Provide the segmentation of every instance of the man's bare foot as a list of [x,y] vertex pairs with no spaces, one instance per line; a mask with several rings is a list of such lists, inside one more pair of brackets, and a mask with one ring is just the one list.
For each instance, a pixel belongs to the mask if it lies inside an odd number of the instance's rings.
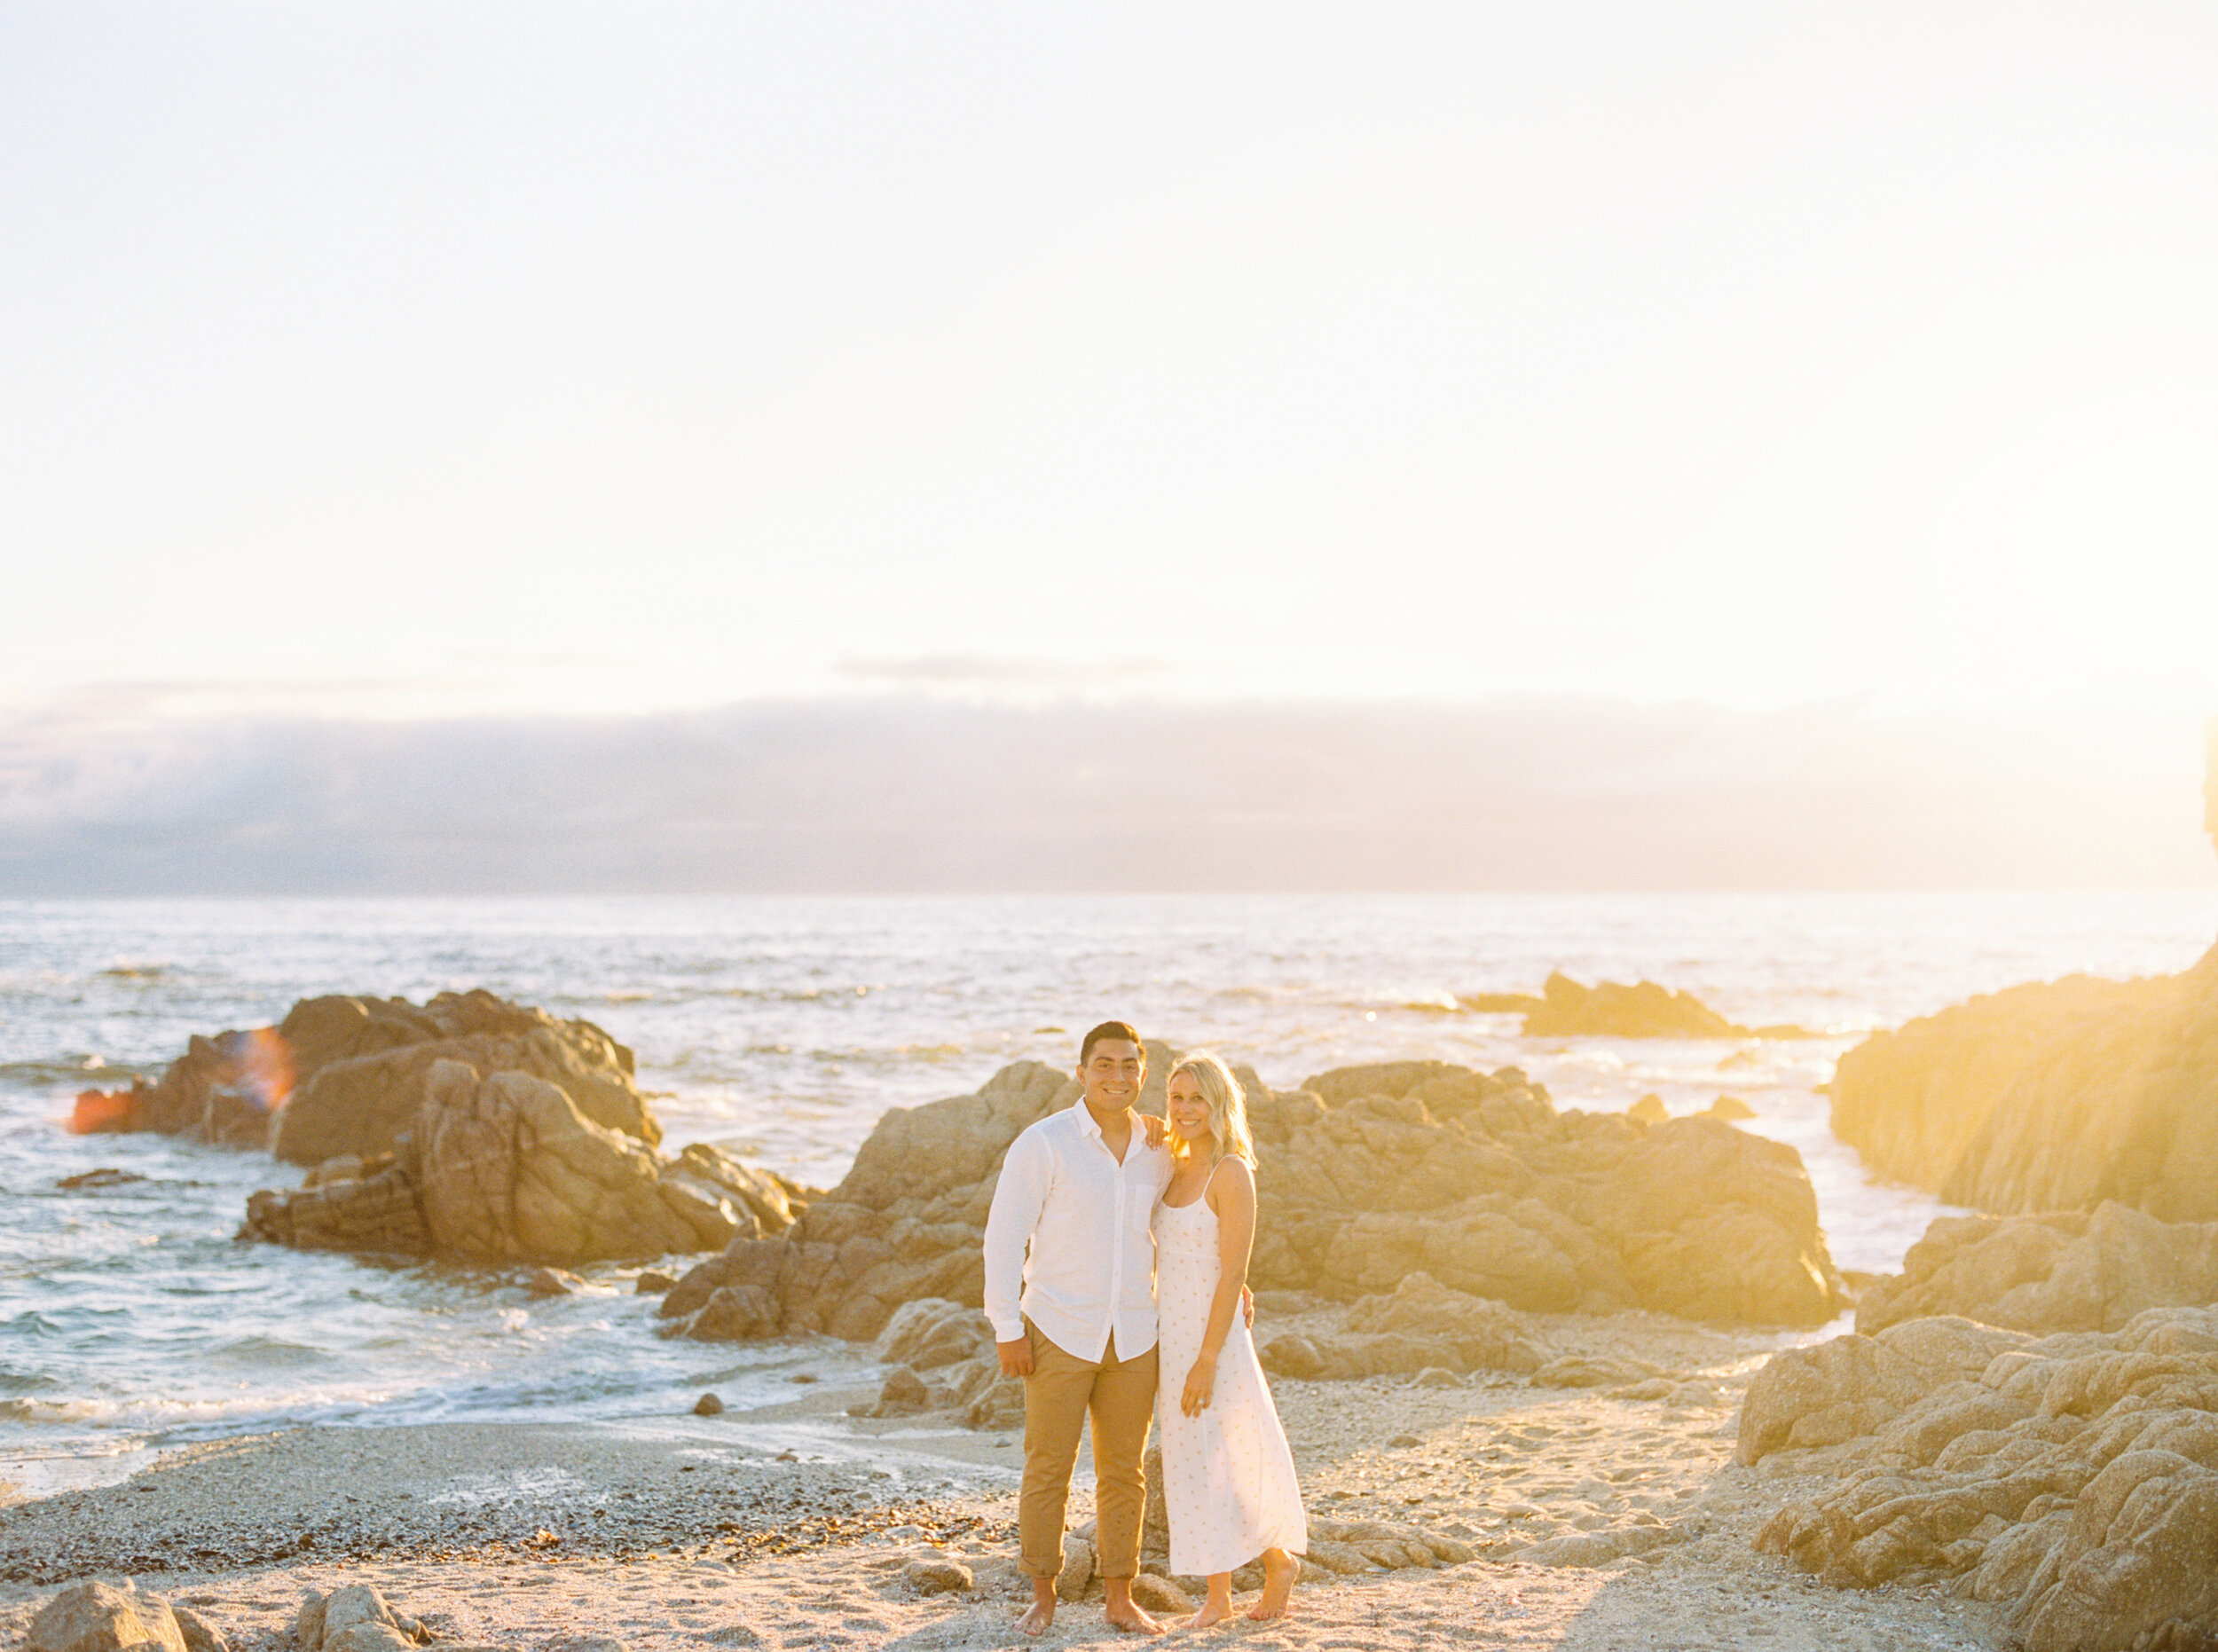
[[1120,1608],[1111,1607],[1105,1614],[1107,1622],[1113,1627],[1129,1632],[1149,1635],[1160,1635],[1165,1632],[1163,1625],[1134,1602],[1128,1600]]
[[1266,1577],[1262,1596],[1247,1615],[1251,1619],[1262,1621],[1283,1617],[1288,1611],[1291,1591],[1302,1570],[1299,1560],[1284,1551],[1271,1550],[1264,1557]]
[[1016,1623],[1015,1627],[1023,1633],[1035,1637],[1043,1634],[1053,1623],[1057,1603],[1052,1582],[1034,1579],[1034,1602]]
[[1127,1578],[1105,1578],[1105,1586],[1106,1620],[1113,1626],[1121,1630],[1148,1635],[1161,1635],[1165,1627],[1135,1602],[1130,1596],[1130,1580]]

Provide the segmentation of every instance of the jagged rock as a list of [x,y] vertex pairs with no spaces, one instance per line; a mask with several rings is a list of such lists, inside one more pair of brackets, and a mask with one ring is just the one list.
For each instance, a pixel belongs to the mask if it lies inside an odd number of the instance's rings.
[[1131,1580],[1131,1597],[1142,1609],[1153,1614],[1168,1615],[1188,1615],[1195,1609],[1193,1601],[1180,1587],[1167,1577],[1142,1571]]
[[1841,1058],[1831,1088],[1833,1129],[1877,1170],[1935,1192],[1948,1201],[2002,1215],[2091,1208],[2108,1199],[2172,1222],[2218,1220],[2218,948],[2183,974],[2124,982],[2077,976],[1981,996],[1867,1040]]
[[1590,988],[1558,971],[1547,978],[1539,1002],[1514,1006],[1524,1011],[1523,1034],[1532,1038],[1587,1035],[1643,1038],[1800,1038],[1816,1035],[1801,1027],[1785,1024],[1750,1027],[1729,1021],[1690,994],[1646,980],[1632,985],[1603,980]]
[[1783,1352],[1771,1359],[1750,1384],[1739,1420],[1735,1461],[1751,1467],[1771,1452],[1789,1449],[1829,1446],[1876,1432],[1924,1397],[1981,1376],[1999,1354],[2026,1343],[2026,1337],[1959,1318],[1942,1318],[1909,1322],[1871,1336],[1853,1334]]
[[362,1174],[289,1192],[259,1191],[249,1198],[245,1235],[306,1248],[435,1254],[481,1262],[527,1260],[565,1264],[705,1249],[790,1227],[796,1190],[706,1145],[691,1145],[674,1160],[584,1116],[568,1092],[520,1070],[481,1075],[466,1062],[444,1058],[432,1062],[397,1158],[362,1166]]
[[777,1333],[780,1312],[776,1300],[759,1286],[743,1285],[718,1287],[704,1308],[681,1326],[683,1334],[701,1341],[747,1341]]
[[499,1070],[529,1072],[562,1088],[587,1119],[654,1145],[660,1131],[633,1081],[633,1053],[588,1021],[559,1019],[541,1010],[511,1003],[481,990],[439,994],[421,1007],[403,1000],[332,995],[299,1001],[278,1026],[195,1037],[160,1079],[80,1106],[81,1128],[154,1131],[234,1146],[270,1149],[288,1161],[311,1166],[349,1153],[367,1160],[390,1153],[421,1100],[430,1066],[441,1058],[463,1060],[483,1074]]
[[[1004,1428],[1023,1423],[1023,1381],[1002,1375],[989,1326],[978,1310],[944,1299],[926,1298],[908,1303],[897,1311],[877,1339],[873,1354],[881,1362],[893,1367],[876,1404],[864,1409],[867,1415],[891,1416],[923,1410],[951,1410],[971,1428]],[[927,1384],[920,1373],[930,1373],[933,1381]]]
[[931,1408],[932,1396],[928,1387],[917,1373],[904,1366],[895,1366],[884,1380],[875,1415],[885,1416],[923,1411]]
[[2218,1302],[2218,1223],[2170,1223],[2107,1200],[2092,1211],[2010,1217],[1938,1218],[1906,1255],[1903,1273],[1873,1280],[1857,1301],[1857,1329],[1869,1333],[1907,1319],[1956,1313],[1999,1326],[2037,1333],[2078,1330],[2116,1331],[2146,1309]]
[[396,1614],[374,1585],[348,1585],[334,1590],[323,1601],[320,1615],[319,1652],[405,1652],[413,1643],[402,1631]]
[[633,1054],[600,1028],[585,1020],[562,1021],[544,1011],[510,1003],[482,991],[439,995],[421,1011],[404,1002],[326,996],[298,1003],[277,1029],[301,1063],[296,1087],[278,1117],[271,1147],[277,1157],[308,1165],[346,1152],[368,1157],[391,1150],[423,1097],[432,1066],[439,1060],[460,1060],[483,1074],[501,1071],[530,1073],[561,1088],[587,1120],[654,1146],[661,1134],[633,1081]]
[[[1561,1112],[1515,1068],[1490,1075],[1434,1060],[1336,1069],[1277,1093],[1243,1069],[1259,1156],[1260,1223],[1250,1277],[1256,1288],[1317,1291],[1345,1302],[1393,1292],[1419,1272],[1451,1292],[1538,1311],[1648,1307],[1692,1318],[1782,1325],[1821,1325],[1837,1310],[1839,1284],[1817,1223],[1815,1197],[1795,1151],[1706,1118],[1642,1128],[1618,1117]],[[982,1300],[981,1236],[1002,1154],[1022,1128],[1077,1098],[1076,1083],[1042,1063],[1006,1066],[974,1095],[887,1113],[837,1190],[814,1200],[783,1242],[739,1240],[681,1278],[660,1310],[679,1320],[698,1314],[720,1287],[758,1285],[780,1304],[779,1331],[823,1332],[858,1341],[877,1336],[902,1303],[931,1296],[976,1308]],[[1506,1351],[1454,1350],[1446,1328],[1384,1330],[1403,1342],[1371,1344],[1333,1369],[1522,1368]],[[1152,1046],[1150,1105],[1173,1052]],[[1500,1335],[1498,1318],[1475,1336]]]
[[65,1586],[44,1604],[32,1620],[24,1643],[28,1652],[125,1652],[128,1648],[142,1651],[187,1652],[184,1633],[169,1605],[159,1597],[141,1593],[134,1586],[121,1587],[94,1579],[82,1579]]
[[532,1271],[524,1280],[524,1287],[529,1294],[539,1297],[550,1297],[574,1294],[583,1287],[584,1282],[578,1276],[559,1269],[542,1267]]
[[2007,1605],[2013,1636],[2031,1652],[2120,1652],[2156,1643],[2201,1645],[2218,1626],[2218,1308],[2148,1310],[2115,1332],[2067,1332],[2041,1339],[1958,1319],[1909,1320],[1872,1337],[1855,1335],[1775,1357],[1750,1386],[1742,1418],[1740,1459],[1798,1472],[1825,1467],[1828,1489],[1781,1508],[1755,1542],[1843,1586],[1952,1582],[1958,1594]]
[[249,1195],[243,1234],[303,1249],[426,1255],[434,1247],[409,1174],[389,1158],[374,1173],[291,1191],[259,1190]]
[[635,1278],[634,1294],[659,1294],[666,1293],[675,1286],[677,1280],[670,1275],[657,1270],[642,1270]]
[[190,1609],[173,1605],[171,1610],[184,1639],[185,1652],[231,1652],[230,1643],[221,1630]]

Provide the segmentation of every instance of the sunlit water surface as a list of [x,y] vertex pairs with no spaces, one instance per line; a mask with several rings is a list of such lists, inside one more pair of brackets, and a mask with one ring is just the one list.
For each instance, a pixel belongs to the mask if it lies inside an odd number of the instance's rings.
[[[1758,1109],[1750,1128],[1796,1145],[1811,1171],[1835,1255],[1843,1267],[1888,1270],[1940,1207],[1925,1194],[1875,1179],[1829,1136],[1820,1085],[1856,1037],[1988,989],[2078,971],[2124,977],[2185,968],[2218,934],[2218,893],[2039,895],[450,901],[0,902],[0,1175],[12,1217],[0,1232],[0,1476],[26,1490],[113,1474],[149,1448],[295,1422],[628,1417],[665,1411],[711,1383],[735,1405],[768,1397],[826,1349],[696,1346],[654,1337],[653,1302],[618,1290],[532,1302],[501,1273],[293,1253],[233,1240],[248,1192],[298,1179],[266,1157],[140,1137],[73,1138],[58,1123],[77,1089],[159,1071],[193,1034],[274,1021],[297,996],[339,991],[410,995],[475,986],[599,1022],[633,1048],[672,1145],[711,1139],[822,1186],[834,1182],[883,1111],[966,1091],[1016,1058],[1068,1063],[1074,1033],[1113,1015],[1181,1044],[1207,1043],[1283,1087],[1336,1064],[1419,1056],[1528,1070],[1565,1106],[1618,1111],[1651,1091],[1679,1113],[1730,1092]],[[1692,990],[1736,1021],[1824,1027],[1826,1039],[1789,1043],[1521,1039],[1514,1019],[1457,1011],[1456,993],[1532,989],[1556,967],[1585,979],[1648,977]],[[146,1179],[97,1191],[61,1192],[58,1178],[114,1165]]]

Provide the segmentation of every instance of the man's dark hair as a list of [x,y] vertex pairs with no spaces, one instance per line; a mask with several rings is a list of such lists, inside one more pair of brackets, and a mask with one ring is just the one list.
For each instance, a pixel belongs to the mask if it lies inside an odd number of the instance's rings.
[[1095,1045],[1104,1040],[1124,1040],[1140,1047],[1144,1062],[1145,1058],[1144,1047],[1137,1030],[1128,1023],[1121,1020],[1113,1020],[1098,1024],[1086,1034],[1081,1044],[1080,1064],[1081,1067],[1087,1064]]

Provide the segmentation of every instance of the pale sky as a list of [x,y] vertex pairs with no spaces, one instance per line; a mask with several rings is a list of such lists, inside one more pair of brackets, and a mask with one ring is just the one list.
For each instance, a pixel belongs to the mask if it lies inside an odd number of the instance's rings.
[[10,618],[0,712],[629,712],[902,688],[981,696],[1483,699],[1566,692],[1763,710],[1864,698],[1892,708],[2115,704],[2193,727],[2218,683],[2218,7],[2175,5],[1193,5],[138,4],[23,0],[0,14],[0,531]]

